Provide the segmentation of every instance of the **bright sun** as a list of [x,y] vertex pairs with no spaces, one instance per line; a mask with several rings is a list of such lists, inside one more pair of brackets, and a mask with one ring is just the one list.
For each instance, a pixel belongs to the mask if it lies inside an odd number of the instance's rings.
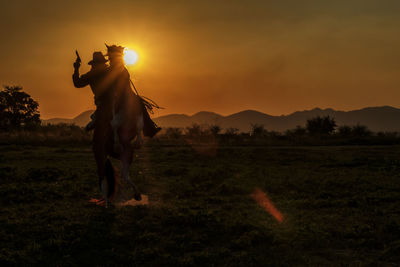
[[138,59],[138,55],[136,51],[126,48],[124,50],[124,60],[126,65],[133,65],[137,63]]

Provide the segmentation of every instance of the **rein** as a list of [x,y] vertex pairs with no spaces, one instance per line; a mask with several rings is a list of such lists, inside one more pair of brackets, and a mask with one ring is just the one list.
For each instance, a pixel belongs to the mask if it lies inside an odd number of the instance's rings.
[[132,80],[130,78],[130,82],[134,89],[135,93],[140,99],[148,111],[149,112],[152,114],[154,114],[153,108],[160,109],[164,109],[164,108],[159,106],[159,105],[149,98],[148,98],[144,96],[140,96]]

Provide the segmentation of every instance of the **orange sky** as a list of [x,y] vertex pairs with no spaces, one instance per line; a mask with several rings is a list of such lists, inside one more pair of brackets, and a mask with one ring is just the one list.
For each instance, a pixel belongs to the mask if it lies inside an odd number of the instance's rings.
[[75,59],[74,50],[78,49],[83,60],[82,71],[87,71],[92,52],[98,50],[105,50],[104,43],[125,45],[137,49],[140,57],[138,65],[130,69],[134,81],[142,94],[151,98],[166,109],[155,114],[183,113],[190,114],[203,110],[213,111],[225,115],[247,109],[254,109],[273,115],[278,115],[316,107],[349,110],[368,106],[391,105],[400,108],[400,1],[380,1],[365,0],[329,1],[312,0],[252,1],[151,1],[118,0],[114,1],[15,1],[0,2],[1,42],[0,81],[2,85],[20,85],[39,102],[42,118],[61,117],[73,117],[86,110],[93,108],[93,98],[89,88],[75,89],[70,78],[73,71],[72,64]]

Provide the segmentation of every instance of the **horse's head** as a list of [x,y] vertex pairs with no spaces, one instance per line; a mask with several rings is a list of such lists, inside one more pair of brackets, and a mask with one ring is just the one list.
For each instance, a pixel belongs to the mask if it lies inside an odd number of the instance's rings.
[[109,46],[110,45],[105,44],[107,48],[107,54],[106,54],[108,57],[111,65],[116,64],[122,63],[123,65],[124,61],[123,57],[124,55],[124,49],[126,49],[122,46],[113,45]]

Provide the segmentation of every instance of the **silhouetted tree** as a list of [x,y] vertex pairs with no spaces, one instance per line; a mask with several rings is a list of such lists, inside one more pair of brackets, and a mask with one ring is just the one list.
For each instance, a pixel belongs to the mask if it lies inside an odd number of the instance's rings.
[[328,135],[332,133],[335,130],[336,124],[335,120],[329,116],[322,117],[318,116],[317,117],[307,120],[306,130],[312,135]]
[[4,90],[0,91],[0,128],[4,130],[14,129],[24,127],[29,127],[36,126],[40,124],[40,114],[38,110],[38,103],[32,99],[30,95],[22,91],[22,87],[18,86],[4,86]]
[[211,135],[217,136],[221,131],[222,130],[220,126],[216,125],[211,125],[209,129],[209,131],[213,134]]
[[297,125],[293,132],[295,134],[293,135],[299,136],[303,136],[305,135],[307,131],[306,128],[303,127],[299,125]]
[[231,128],[226,128],[225,130],[225,134],[230,135],[235,135],[239,133],[239,129],[237,128],[229,127]]
[[372,132],[367,128],[367,126],[362,125],[358,124],[352,127],[352,134],[357,137],[366,137],[371,136]]
[[257,137],[265,136],[267,135],[267,131],[264,127],[264,125],[256,124],[251,124],[252,129],[251,131],[251,135]]
[[302,137],[306,135],[307,131],[306,128],[303,127],[298,125],[295,129],[290,129],[286,130],[285,135],[290,138],[298,137]]
[[239,133],[239,129],[237,128],[229,127],[231,128],[226,128],[225,131],[224,135],[227,136],[231,136],[229,137],[235,136]]
[[192,124],[192,126],[190,127],[186,127],[186,134],[189,136],[200,136],[202,134],[202,130],[200,125],[196,124]]
[[173,127],[168,127],[165,131],[165,135],[170,138],[177,139],[179,139],[182,135],[182,130],[181,128]]
[[345,125],[338,127],[338,135],[344,137],[346,137],[351,136],[352,132],[352,128],[349,126]]
[[274,139],[278,139],[282,137],[282,133],[281,133],[277,131],[268,131],[268,135],[269,137]]

